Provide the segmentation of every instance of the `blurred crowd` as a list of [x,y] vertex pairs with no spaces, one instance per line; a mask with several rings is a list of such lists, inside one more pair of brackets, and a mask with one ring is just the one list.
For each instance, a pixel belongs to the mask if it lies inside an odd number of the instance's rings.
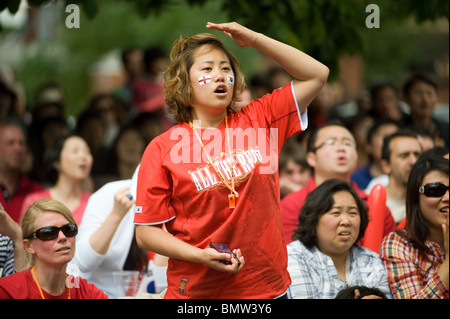
[[[176,124],[166,115],[162,74],[168,64],[168,57],[162,48],[155,46],[144,49],[135,47],[124,49],[121,57],[127,80],[111,92],[96,95],[88,98],[84,109],[77,115],[75,123],[70,123],[65,115],[66,100],[64,84],[55,82],[44,83],[27,103],[16,81],[6,72],[0,73],[0,203],[14,222],[19,223],[28,206],[42,198],[52,198],[63,202],[71,211],[77,224],[81,224],[90,196],[112,181],[130,181],[140,162],[143,152],[152,139]],[[357,162],[356,169],[351,172],[351,181],[368,194],[376,183],[380,183],[387,187],[393,179],[385,149],[386,138],[399,131],[408,129],[420,143],[418,153],[439,147],[448,153],[449,139],[449,119],[437,119],[434,112],[438,101],[438,84],[431,74],[409,74],[401,86],[390,82],[376,83],[357,99],[351,102],[339,100],[335,92],[339,85],[335,83],[328,83],[308,108],[309,125],[307,131],[290,138],[283,148],[279,159],[280,199],[305,187],[319,168],[311,166],[308,157],[308,138],[314,130],[329,122],[337,122],[351,133],[356,143]],[[250,101],[285,85],[293,79],[281,68],[274,66],[248,78],[239,108],[245,107]],[[396,226],[405,218],[405,213],[395,216],[391,208]],[[133,241],[131,248],[139,250]],[[287,236],[287,244],[292,240]]]

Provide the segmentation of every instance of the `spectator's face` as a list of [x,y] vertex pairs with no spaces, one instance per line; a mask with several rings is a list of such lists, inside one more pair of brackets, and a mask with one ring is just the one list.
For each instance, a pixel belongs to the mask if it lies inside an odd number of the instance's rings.
[[424,82],[416,82],[411,88],[408,95],[405,98],[406,103],[410,106],[411,115],[415,117],[422,117],[427,118],[431,117],[435,106],[437,103],[437,93],[434,87]]
[[343,180],[349,179],[351,175],[356,168],[357,164],[357,156],[355,139],[351,133],[346,129],[340,126],[330,126],[322,128],[318,133],[315,144],[316,150],[315,152],[308,152],[307,157],[308,164],[313,167],[315,176],[323,179],[336,178]]
[[[233,96],[234,86],[234,74],[230,62],[224,52],[218,49],[207,46],[203,46],[196,51],[194,55],[194,62],[190,70],[190,79],[192,87],[193,95],[192,105],[197,115],[203,114],[214,115],[220,114],[226,112],[226,108],[230,105]],[[231,84],[231,79],[233,79]]]
[[117,157],[120,162],[135,166],[137,166],[140,162],[141,158],[146,146],[142,137],[137,130],[129,130],[122,134],[122,135],[118,141],[116,147]]
[[60,157],[60,161],[57,166],[60,175],[63,174],[69,177],[74,179],[83,181],[89,176],[93,162],[93,158],[91,154],[90,150],[86,142],[82,138],[74,136],[67,139],[64,144]]
[[389,87],[385,87],[379,91],[377,95],[373,101],[373,107],[380,116],[386,116],[395,120],[400,120],[402,116],[398,104],[398,99],[397,94],[394,89]]
[[21,169],[25,159],[26,151],[26,142],[25,137],[21,129],[13,125],[7,125],[0,129],[0,169],[4,170],[6,169],[17,170]]
[[280,170],[280,179],[284,178],[291,183],[297,184],[299,188],[305,186],[311,176],[311,169],[297,163],[290,158],[285,165],[287,166]]
[[382,166],[385,173],[389,175],[390,181],[392,178],[394,185],[402,186],[406,191],[406,187],[411,169],[414,164],[422,152],[422,150],[419,142],[416,138],[410,137],[398,137],[391,140],[390,143],[391,154],[389,163],[383,161]]
[[[49,240],[41,240],[37,238],[24,240],[24,246],[27,252],[35,256],[36,264],[44,264],[51,267],[63,267],[72,260],[75,252],[75,241],[76,237],[66,237],[62,231],[60,231],[57,238]],[[55,226],[60,227],[70,222],[61,214],[54,212],[47,211],[42,213],[39,213],[36,219],[36,223],[35,230],[48,226]]]
[[[442,227],[446,222],[448,214],[449,208],[449,193],[448,189],[442,197],[428,197],[423,194],[420,194],[420,209],[421,213],[427,224],[430,231],[430,238],[440,238],[442,235]],[[449,176],[443,172],[437,171],[432,171],[426,175],[423,181],[421,187],[429,183],[442,183],[448,187],[449,183]]]
[[318,247],[321,251],[323,253],[333,258],[334,257],[344,254],[345,255],[358,238],[361,220],[360,215],[356,201],[350,193],[345,191],[338,191],[333,196],[333,207],[319,218],[317,226],[317,233]]
[[386,137],[393,134],[394,133],[399,129],[397,125],[389,123],[384,125],[380,126],[373,135],[372,135],[370,144],[368,145],[367,150],[372,156],[375,162],[381,160],[383,143],[385,137]]

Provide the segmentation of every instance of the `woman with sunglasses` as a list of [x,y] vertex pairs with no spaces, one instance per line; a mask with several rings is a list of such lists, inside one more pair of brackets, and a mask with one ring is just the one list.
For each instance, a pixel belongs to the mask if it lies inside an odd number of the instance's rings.
[[66,270],[67,265],[73,257],[75,252],[75,237],[78,232],[78,228],[72,215],[68,208],[60,202],[49,199],[43,199],[36,202],[29,207],[22,220],[23,245],[26,252],[31,255],[29,268],[25,270],[4,278],[0,278],[0,299],[108,299],[106,295],[94,285],[89,283],[84,279],[67,275]]
[[449,299],[449,219],[448,215],[449,207],[449,160],[440,157],[422,156],[412,168],[408,182],[406,198],[406,212],[407,224],[404,230],[398,230],[385,237],[383,241],[380,254],[387,270],[389,282],[395,299]]

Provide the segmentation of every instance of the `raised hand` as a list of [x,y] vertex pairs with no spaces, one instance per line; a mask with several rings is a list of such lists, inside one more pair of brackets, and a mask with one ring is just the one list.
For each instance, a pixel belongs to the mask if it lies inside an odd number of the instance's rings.
[[222,31],[234,41],[238,46],[242,47],[246,47],[253,46],[256,41],[258,33],[251,30],[235,22],[217,24],[215,23],[208,22],[205,28],[212,29]]

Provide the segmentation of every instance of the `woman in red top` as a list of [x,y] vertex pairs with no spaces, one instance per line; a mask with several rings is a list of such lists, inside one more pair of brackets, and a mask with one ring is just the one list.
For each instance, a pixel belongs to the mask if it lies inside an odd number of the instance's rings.
[[[329,72],[327,67],[298,50],[233,22],[220,24],[207,23],[207,28],[222,31],[241,47],[253,47],[272,58],[291,74],[294,81],[236,111],[235,106],[245,86],[238,61],[216,36],[207,33],[177,40],[172,47],[170,64],[164,76],[165,95],[168,110],[179,124],[156,138],[149,144],[143,156],[138,177],[135,217],[137,242],[143,248],[170,257],[167,274],[168,286],[165,298],[275,298],[285,295],[290,282],[287,266],[287,254],[281,226],[279,202],[278,157],[283,144],[288,137],[307,128],[306,108],[326,82]],[[209,246],[211,242],[226,244],[234,250],[235,258],[229,253],[219,253]],[[168,232],[161,228],[164,223]]]
[[31,193],[24,199],[21,216],[22,216],[31,204],[39,199],[48,198],[60,201],[69,208],[77,224],[80,225],[87,203],[91,193],[85,190],[83,186],[85,182],[89,178],[93,162],[91,151],[87,143],[80,135],[70,134],[69,135],[61,136],[50,149],[46,152],[45,156],[48,173],[48,181],[53,185],[43,190]]
[[74,256],[75,248],[75,237],[78,231],[76,223],[67,207],[63,204],[57,201],[49,199],[43,199],[32,204],[25,214],[22,223],[23,245],[27,253],[31,255],[30,268],[9,276],[0,278],[0,299],[108,299],[106,295],[94,285],[90,284],[84,279],[67,275],[66,270],[67,265]]

